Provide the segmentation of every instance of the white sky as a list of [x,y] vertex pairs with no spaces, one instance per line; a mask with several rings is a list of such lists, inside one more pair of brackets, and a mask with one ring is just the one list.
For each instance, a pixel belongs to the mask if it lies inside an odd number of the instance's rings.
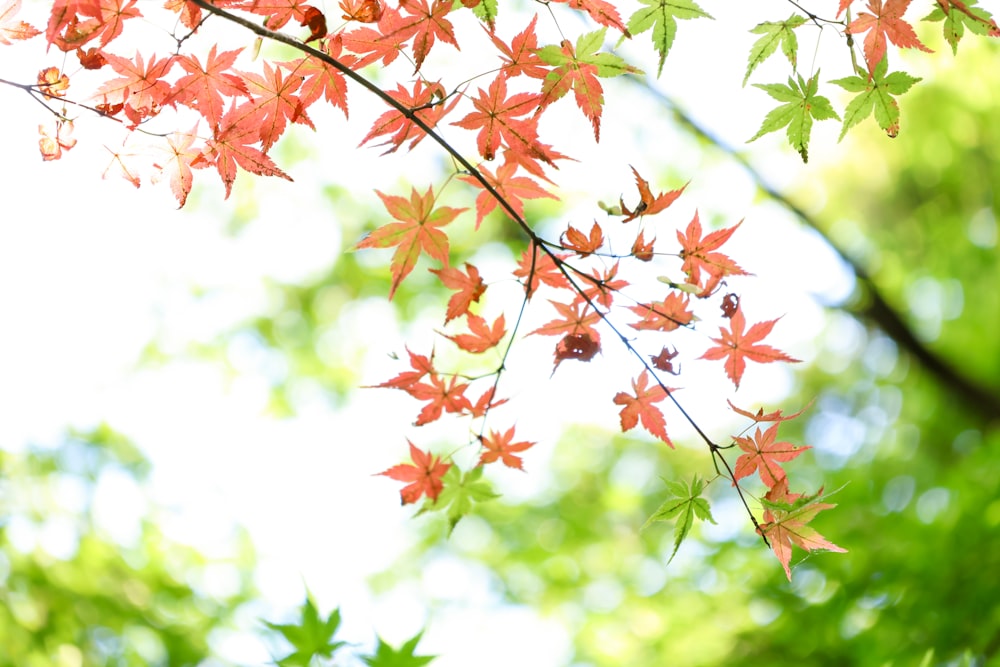
[[[447,562],[386,597],[373,596],[364,580],[389,566],[411,541],[409,511],[398,508],[398,483],[371,475],[406,457],[405,436],[434,441],[409,426],[419,406],[394,391],[357,391],[343,411],[331,413],[315,404],[293,419],[277,421],[263,415],[268,385],[255,369],[254,349],[234,350],[235,377],[203,361],[176,361],[159,368],[136,370],[136,358],[154,335],[179,352],[190,342],[205,342],[267,306],[263,279],[302,280],[336,260],[340,239],[336,216],[316,194],[324,182],[336,182],[374,203],[373,189],[392,190],[411,175],[419,188],[432,152],[425,141],[419,156],[379,158],[377,149],[354,149],[371,117],[361,91],[351,89],[352,123],[317,112],[317,162],[290,167],[296,183],[257,180],[241,172],[229,203],[212,173],[196,172],[195,195],[201,204],[178,212],[167,187],[99,179],[109,155],[94,136],[107,121],[83,118],[76,128],[80,144],[58,162],[44,164],[38,156],[36,126],[50,121],[43,109],[16,90],[0,86],[6,134],[0,170],[0,323],[0,448],[58,442],[66,427],[89,428],[104,420],[136,441],[156,464],[150,496],[171,510],[163,520],[169,535],[224,555],[233,522],[247,526],[259,551],[262,613],[280,613],[300,603],[305,583],[325,610],[341,605],[348,640],[369,642],[373,629],[397,643],[429,624],[421,650],[444,655],[434,665],[491,667],[520,662],[556,665],[565,660],[568,639],[555,622],[502,604],[482,576]],[[685,224],[694,208],[747,222],[732,240],[732,251],[760,280],[739,286],[760,320],[786,315],[774,333],[780,347],[809,362],[823,319],[810,294],[832,301],[843,295],[847,284],[825,249],[774,206],[756,203],[754,189],[737,168],[709,160],[678,143],[664,115],[636,97],[627,100],[609,86],[601,144],[594,147],[587,123],[567,100],[560,129],[578,135],[547,140],[580,160],[557,173],[571,218],[594,215],[593,198],[634,197],[629,163],[649,177],[670,165],[694,181],[669,217],[671,224]],[[705,1],[705,8],[725,22],[684,22],[659,84],[683,100],[696,116],[736,146],[754,133],[768,107],[765,93],[740,86],[755,22],[788,17],[786,2],[756,3],[753,17],[733,16],[730,6]],[[616,408],[601,396],[572,393],[582,380],[594,387],[597,366],[580,369],[569,362],[549,381],[550,350],[542,345],[540,360],[522,364],[545,377],[510,375],[523,406],[560,395],[585,404],[575,414],[596,415],[609,430],[617,425]],[[373,302],[356,310],[358,345],[374,349],[357,361],[367,382],[379,382],[399,371],[385,357],[404,343],[387,305]],[[110,480],[102,511],[111,532],[126,540],[143,505],[140,492],[121,480]],[[759,164],[780,187],[809,174],[776,133],[753,144]],[[781,397],[788,380],[784,370],[751,366],[739,395],[753,405]],[[528,456],[530,467],[540,471],[560,427],[547,416],[526,414],[522,406],[517,432],[540,442]],[[11,59],[12,47],[2,47],[1,78],[30,80],[41,65],[58,64],[58,54]],[[247,231],[235,239],[225,234],[228,206],[247,199],[250,187],[259,212]],[[244,665],[269,659],[261,645],[237,636],[221,643],[220,650]],[[463,611],[426,617],[426,593],[450,586]],[[845,147],[836,145],[837,123],[817,126],[812,153],[835,160]],[[646,34],[627,47],[631,62],[655,63]],[[754,81],[783,79],[784,66],[775,56]],[[725,382],[705,386],[709,396],[732,395]],[[522,641],[495,643],[496,624]],[[514,480],[528,494],[544,475]],[[525,21],[502,16],[500,29],[519,30]],[[611,367],[623,357],[606,348],[604,364]],[[685,399],[702,390],[685,376]],[[459,56],[467,68],[474,48],[470,41]],[[194,287],[210,289],[212,299],[195,299]],[[24,529],[24,544],[48,538]],[[578,28],[558,6],[565,31]],[[385,345],[371,342],[373,331],[385,332]],[[810,55],[811,40],[803,38],[802,58]],[[718,410],[717,402],[693,410]],[[513,485],[500,471],[500,485]]]

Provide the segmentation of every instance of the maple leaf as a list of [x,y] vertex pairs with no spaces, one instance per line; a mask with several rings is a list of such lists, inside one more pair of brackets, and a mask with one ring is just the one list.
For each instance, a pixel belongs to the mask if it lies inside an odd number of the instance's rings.
[[11,45],[13,40],[26,40],[42,33],[28,23],[16,19],[21,7],[21,0],[5,0],[0,3],[0,45]]
[[[487,181],[494,189],[510,206],[519,217],[524,217],[524,205],[523,200],[528,199],[548,198],[559,200],[556,196],[541,188],[536,181],[524,176],[514,176],[518,165],[508,159],[497,171],[495,177],[490,170],[480,165],[478,169]],[[483,219],[499,205],[497,198],[487,190],[483,189],[476,198],[476,229],[478,229]],[[462,175],[460,180],[482,188],[482,184],[476,179],[470,175]],[[502,210],[509,216],[506,209]]]
[[578,10],[585,11],[598,23],[605,26],[614,28],[622,32],[624,37],[631,37],[632,35],[623,23],[620,15],[615,7],[604,0],[554,0],[557,2],[565,2],[571,7]]
[[213,45],[203,66],[197,56],[179,56],[177,62],[188,74],[181,77],[173,84],[170,96],[164,100],[165,105],[176,101],[198,110],[206,119],[213,129],[217,127],[224,112],[225,101],[223,97],[250,96],[242,78],[228,72],[243,49],[238,49],[217,54],[216,45]]
[[183,207],[193,183],[192,165],[204,160],[202,150],[198,148],[192,149],[192,145],[197,137],[195,133],[196,127],[187,133],[175,133],[167,138],[168,147],[164,151],[168,157],[164,165],[153,164],[159,170],[153,179],[155,183],[163,178],[169,179],[171,189],[179,204],[178,208]]
[[422,667],[433,661],[436,656],[415,656],[414,652],[423,633],[421,632],[406,642],[398,649],[393,648],[379,636],[375,654],[370,656],[359,656],[368,667]]
[[595,134],[595,140],[600,141],[600,120],[604,100],[602,87],[597,78],[619,76],[627,73],[640,74],[641,70],[631,66],[614,54],[597,52],[604,42],[606,27],[597,31],[581,35],[577,40],[575,48],[568,40],[563,40],[560,46],[550,45],[543,47],[536,52],[541,59],[556,68],[547,74],[543,81],[539,112],[566,94],[571,88],[574,92],[577,105],[592,124]]
[[378,0],[342,0],[339,5],[341,9],[344,13],[342,18],[346,20],[352,20],[364,23],[375,23],[379,21],[382,15],[383,9]]
[[220,121],[220,129],[206,145],[204,153],[206,164],[214,163],[225,185],[225,198],[229,197],[236,174],[237,165],[248,172],[265,176],[277,176],[292,182],[291,177],[277,167],[271,158],[251,145],[259,141],[259,127],[252,123],[252,117],[239,113],[238,109],[231,109]]
[[422,409],[415,422],[415,426],[421,426],[439,419],[443,412],[453,413],[470,412],[473,407],[469,399],[464,396],[464,392],[468,387],[468,383],[459,383],[457,376],[452,376],[447,383],[438,375],[432,375],[429,383],[416,383],[407,389],[408,393],[419,400],[430,401]]
[[38,90],[42,92],[43,96],[47,98],[64,98],[70,85],[69,78],[56,67],[49,67],[42,70],[38,73],[36,81]]
[[647,262],[651,261],[654,256],[655,237],[647,243],[644,238],[644,231],[641,229],[635,240],[631,249],[631,253],[637,260]]
[[886,38],[899,48],[916,48],[922,51],[931,52],[918,38],[911,25],[901,18],[912,0],[875,0],[869,0],[868,7],[871,13],[860,13],[857,18],[848,25],[845,32],[850,35],[856,35],[868,31],[864,41],[864,52],[869,71],[873,71],[876,66],[881,63],[885,56],[887,47]]
[[[512,272],[515,277],[521,278],[525,285],[526,294],[530,298],[542,283],[557,288],[568,288],[569,284],[565,276],[548,253],[541,250],[537,244],[534,243],[523,252],[518,264],[518,268]],[[558,258],[565,259],[564,255]]]
[[[736,264],[729,256],[717,251],[741,225],[742,221],[730,228],[714,231],[703,237],[699,215],[697,210],[683,234],[678,230],[677,237],[682,249],[679,255],[683,261],[682,268],[691,284],[698,286],[701,290],[698,296],[703,297],[712,294],[723,278],[730,275],[750,275]],[[703,285],[701,280],[702,270],[708,275]]]
[[786,479],[786,475],[779,463],[791,460],[812,447],[808,446],[797,447],[789,442],[774,442],[779,425],[775,423],[763,433],[758,426],[753,437],[734,436],[733,440],[738,447],[745,452],[736,460],[733,483],[758,471],[761,481],[771,489],[778,481]]
[[789,77],[788,84],[752,84],[783,104],[768,113],[758,131],[748,142],[752,142],[764,135],[787,127],[786,134],[790,145],[800,154],[804,163],[808,163],[808,146],[813,120],[840,119],[827,98],[817,95],[819,70],[806,82],[801,75],[796,75],[797,80]]
[[73,122],[57,119],[55,125],[55,134],[50,134],[43,124],[38,126],[40,136],[39,143],[39,148],[43,161],[50,161],[60,159],[64,150],[69,150],[75,146],[77,141],[73,136]]
[[835,18],[839,18],[842,13],[851,5],[854,0],[840,0],[838,11]]
[[794,70],[797,68],[797,57],[798,43],[794,29],[804,25],[806,21],[805,17],[794,13],[788,20],[779,22],[764,22],[759,24],[749,32],[762,35],[753,45],[750,51],[747,69],[743,82],[744,87],[755,68],[777,51],[779,45]]
[[503,141],[508,146],[517,150],[529,150],[537,141],[537,120],[516,118],[533,112],[538,108],[541,98],[538,94],[520,93],[507,98],[506,75],[502,71],[489,86],[488,92],[480,88],[478,99],[472,100],[476,111],[451,124],[471,130],[480,129],[477,138],[477,146],[480,153],[486,160],[493,160]]
[[654,196],[651,191],[648,182],[639,175],[633,166],[632,170],[640,195],[640,201],[632,212],[625,206],[624,201],[620,199],[620,208],[626,216],[621,222],[626,223],[638,217],[646,215],[654,215],[666,209],[682,194],[686,186]]
[[567,334],[557,343],[554,354],[555,360],[553,374],[563,360],[571,359],[589,362],[600,350],[600,342],[589,333],[580,333],[576,334]]
[[720,338],[710,339],[717,344],[705,352],[700,358],[712,360],[725,359],[725,371],[737,389],[745,369],[746,359],[759,363],[769,363],[778,361],[795,362],[800,361],[768,345],[758,344],[762,339],[769,335],[778,319],[757,323],[744,333],[746,323],[744,315],[740,307],[729,321],[730,327],[729,331],[720,327]]
[[413,34],[412,23],[406,23],[396,8],[386,6],[377,20],[378,30],[365,27],[346,33],[340,33],[345,48],[361,56],[352,67],[359,69],[380,59],[383,65],[388,65],[395,61],[402,51],[405,44]]
[[549,300],[562,317],[550,321],[529,333],[543,335],[588,334],[595,342],[600,343],[600,334],[592,327],[601,319],[600,314],[592,309],[588,304],[581,302],[575,302],[571,305]]
[[[334,67],[312,56],[308,56],[298,61],[282,63],[291,73],[304,77],[299,90],[299,97],[302,107],[308,107],[321,97],[334,106],[341,108],[346,119],[348,115],[347,87],[344,75]],[[342,53],[342,41],[339,35],[324,42],[321,50],[348,67],[352,67],[356,59],[351,55]]]
[[448,289],[458,291],[450,297],[447,306],[445,324],[469,311],[471,303],[478,302],[487,288],[478,270],[473,264],[465,263],[466,272],[463,273],[459,268],[445,267],[441,269],[430,269]]
[[480,440],[483,448],[478,465],[482,465],[500,460],[508,467],[523,470],[521,457],[515,455],[515,453],[524,451],[537,443],[527,441],[513,442],[515,427],[511,426],[503,435],[493,430]]
[[[499,497],[493,490],[491,484],[482,478],[484,470],[481,464],[464,473],[454,465],[447,471],[442,479],[444,487],[436,501],[427,500],[417,515],[429,511],[439,511],[446,510],[449,526],[449,536],[462,517],[470,513],[474,505]],[[406,667],[397,662],[391,662],[385,667]],[[406,665],[424,664],[407,662]]]
[[876,121],[889,137],[897,137],[900,127],[900,112],[898,104],[893,96],[905,93],[917,82],[922,79],[900,72],[894,72],[887,75],[888,60],[883,59],[868,76],[854,76],[835,80],[831,82],[857,95],[849,102],[844,112],[843,126],[838,141],[843,139],[848,130],[874,113]]
[[801,410],[789,416],[783,416],[781,409],[764,414],[763,408],[758,409],[756,413],[737,407],[732,402],[727,399],[727,402],[732,410],[741,415],[753,419],[755,423],[768,422],[779,422],[791,420],[799,416],[811,405],[811,401]]
[[441,0],[434,0],[433,5],[428,5],[427,0],[400,0],[399,7],[419,19],[413,26],[414,31],[412,48],[414,56],[415,72],[420,70],[424,60],[438,38],[460,49],[454,34],[454,27],[445,16],[452,10],[452,3]]
[[115,71],[125,76],[108,81],[98,88],[93,98],[101,98],[105,104],[124,103],[124,113],[136,126],[145,119],[159,113],[161,106],[170,95],[171,85],[163,80],[177,59],[174,55],[157,61],[155,55],[151,56],[147,67],[141,53],[137,52],[133,61],[108,53],[103,54],[108,63]]
[[533,78],[544,79],[549,69],[536,52],[538,47],[535,29],[538,16],[536,13],[526,28],[513,38],[509,46],[494,34],[490,34],[491,40],[501,53],[501,59],[505,62],[500,70],[509,77],[523,75]]
[[101,14],[97,17],[101,24],[100,35],[100,46],[105,47],[111,41],[121,35],[123,28],[123,22],[128,19],[142,17],[141,12],[135,7],[137,0],[99,0]]
[[585,303],[589,300],[600,305],[606,309],[610,309],[614,293],[619,292],[629,285],[627,281],[616,278],[619,267],[617,260],[613,266],[604,269],[603,273],[596,268],[592,269],[589,280],[585,280],[583,290],[578,290],[573,303]]
[[676,375],[680,373],[680,365],[675,371],[672,360],[679,354],[677,350],[670,351],[666,346],[663,346],[660,353],[654,356],[650,355],[651,362],[655,368]]
[[425,494],[432,500],[436,500],[443,489],[442,478],[452,464],[443,462],[438,458],[415,447],[412,442],[408,442],[412,464],[398,464],[376,475],[386,476],[398,481],[410,483],[399,491],[403,505],[413,503]]
[[665,60],[675,38],[677,30],[677,19],[713,18],[692,0],[639,0],[646,6],[633,13],[628,22],[627,29],[635,36],[652,28],[652,42],[659,55],[659,62],[657,76],[661,74]]
[[494,322],[492,326],[488,325],[484,318],[467,312],[466,319],[471,333],[467,334],[448,335],[444,336],[452,341],[461,349],[473,354],[481,353],[498,346],[506,334],[505,319],[502,313]]
[[603,245],[604,241],[603,233],[601,228],[595,220],[588,236],[570,224],[561,237],[560,242],[566,249],[573,251],[581,257],[585,257],[595,252]]
[[387,224],[371,232],[356,245],[356,249],[397,247],[391,262],[392,283],[389,295],[390,300],[401,282],[413,269],[421,251],[446,266],[448,262],[448,237],[439,229],[454,220],[464,209],[445,207],[434,208],[435,198],[432,186],[422,196],[412,187],[409,199],[376,191],[386,209],[398,222]]
[[644,523],[640,530],[644,529],[653,522],[670,520],[676,518],[674,547],[668,562],[672,561],[683,541],[689,533],[695,518],[715,524],[707,501],[700,497],[705,486],[699,476],[695,475],[692,480],[690,486],[678,481],[666,481],[669,495],[658,508]]
[[[442,104],[445,97],[445,91],[439,83],[427,83],[421,78],[415,82],[412,93],[398,84],[396,91],[385,91],[388,95],[410,109],[414,109],[413,114],[429,127],[434,128],[444,115],[451,111],[460,99],[457,95],[448,105]],[[425,131],[414,123],[411,119],[397,110],[393,109],[384,113],[376,120],[371,129],[358,146],[360,146],[377,137],[396,133],[380,145],[392,145],[384,154],[395,152],[406,140],[410,140],[409,148],[412,150],[426,135]]]
[[54,44],[63,51],[73,50],[100,35],[102,27],[101,17],[102,9],[99,0],[54,0],[46,29],[46,37],[49,44]]
[[301,609],[301,620],[294,624],[277,624],[265,621],[267,627],[281,633],[284,637],[296,650],[292,653],[274,662],[279,667],[287,667],[308,665],[316,658],[329,658],[347,642],[332,640],[341,622],[340,609],[334,609],[325,621],[320,614],[310,594],[307,598]]
[[[807,551],[822,550],[843,553],[848,551],[830,542],[813,528],[807,525],[819,512],[837,506],[829,503],[816,502],[816,497],[803,499],[800,494],[789,494],[787,479],[780,479],[764,497],[765,513],[759,531],[768,541],[772,549],[785,571],[787,578],[791,581],[790,564],[792,543]],[[790,509],[778,509],[783,506]]]
[[649,381],[648,371],[644,370],[638,379],[632,381],[634,396],[624,392],[617,393],[612,401],[616,404],[624,406],[620,412],[621,427],[623,432],[630,430],[639,424],[640,420],[646,430],[673,448],[674,446],[667,435],[665,428],[665,420],[661,411],[653,404],[667,398],[667,393],[661,385],[655,384],[647,389]]
[[494,401],[495,387],[491,387],[484,392],[468,412],[472,417],[477,418],[485,416],[488,411],[493,408],[507,403],[509,399],[501,399]]
[[628,307],[632,312],[643,317],[640,321],[628,324],[633,328],[639,330],[651,330],[667,332],[675,330],[680,327],[689,325],[694,316],[689,309],[689,298],[687,294],[682,295],[672,291],[662,301]]
[[966,27],[974,33],[983,36],[1000,37],[1000,29],[990,13],[984,9],[975,6],[978,0],[968,0],[964,2],[957,0],[938,0],[938,5],[923,21],[942,21],[943,34],[946,40],[953,48],[953,53],[957,55],[957,48]]
[[303,124],[316,129],[309,118],[299,97],[295,95],[304,79],[301,75],[284,75],[280,67],[272,67],[266,61],[263,65],[263,76],[245,71],[240,73],[247,85],[247,89],[254,97],[253,101],[242,104],[236,110],[236,114],[252,117],[252,121],[258,128],[258,135],[262,145],[262,150],[266,153],[284,132],[288,122]]
[[250,0],[243,3],[242,8],[249,12],[267,17],[264,23],[265,27],[271,30],[277,30],[283,27],[293,19],[302,23],[306,18],[306,12],[311,6],[299,0]]
[[408,391],[428,374],[434,375],[435,371],[433,367],[433,352],[429,358],[427,356],[415,354],[407,348],[407,352],[410,360],[412,371],[403,371],[395,377],[389,380],[374,386],[379,387],[395,388]]
[[201,21],[201,8],[190,0],[167,0],[164,4],[164,8],[179,14],[179,19],[184,26],[192,30],[196,29],[199,25]]

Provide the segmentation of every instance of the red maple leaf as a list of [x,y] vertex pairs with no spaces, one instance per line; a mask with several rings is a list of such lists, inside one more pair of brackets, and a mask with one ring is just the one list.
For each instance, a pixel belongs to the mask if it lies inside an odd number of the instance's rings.
[[442,0],[434,0],[433,5],[428,5],[427,0],[400,0],[399,4],[400,8],[418,19],[412,26],[414,31],[412,48],[415,62],[415,71],[419,71],[427,55],[433,46],[436,39],[452,44],[457,50],[459,46],[454,35],[454,27],[445,16],[452,10],[453,4]]
[[734,436],[734,441],[744,453],[737,459],[734,471],[734,485],[738,480],[758,472],[763,483],[772,489],[778,481],[786,479],[786,475],[780,463],[791,460],[812,447],[808,446],[797,447],[789,442],[774,442],[779,425],[777,422],[764,432],[758,427],[753,437]]
[[503,434],[492,431],[480,441],[484,450],[480,456],[479,465],[482,465],[500,460],[508,467],[523,470],[522,459],[513,453],[527,450],[536,443],[527,441],[513,442],[515,427],[513,426]]
[[225,101],[223,97],[249,96],[246,85],[241,78],[229,72],[242,48],[217,54],[215,45],[213,45],[203,66],[196,56],[179,56],[177,62],[188,74],[181,77],[173,84],[172,91],[165,103],[179,102],[197,110],[204,116],[213,129],[217,127],[225,110]]
[[176,60],[174,55],[157,61],[155,55],[150,57],[148,67],[145,63],[142,54],[137,52],[134,60],[105,53],[105,58],[114,70],[124,76],[108,81],[99,87],[94,97],[101,98],[103,103],[112,105],[123,103],[125,115],[137,126],[143,119],[157,115],[162,105],[171,93],[171,85],[163,80]]
[[483,393],[469,411],[470,416],[477,418],[485,416],[488,410],[503,404],[507,403],[509,399],[501,399],[494,401],[496,387],[491,387]]
[[584,281],[582,290],[578,291],[574,299],[574,303],[585,303],[589,300],[600,305],[606,309],[610,309],[615,293],[619,292],[630,285],[626,280],[616,278],[619,267],[617,260],[615,264],[600,271],[596,268],[592,269],[589,279]]
[[[712,232],[703,237],[698,213],[697,211],[683,234],[678,230],[677,237],[682,247],[680,256],[683,260],[682,270],[687,274],[690,283],[702,289],[698,296],[707,296],[711,294],[726,275],[749,275],[727,255],[716,251],[741,225],[742,221],[732,227]],[[702,285],[702,270],[708,275]]]
[[796,362],[800,361],[768,345],[757,344],[772,331],[777,319],[756,323],[744,334],[746,322],[740,307],[729,321],[730,331],[720,327],[720,338],[711,339],[717,345],[709,349],[699,358],[713,360],[725,359],[725,371],[738,389],[745,367],[746,359],[759,363],[769,363],[779,361]]
[[42,33],[28,23],[16,19],[20,9],[22,0],[4,0],[0,5],[0,45],[11,45],[13,40],[25,40]]
[[538,107],[541,95],[530,93],[519,93],[508,98],[506,81],[507,75],[502,72],[491,83],[487,92],[480,88],[478,99],[472,100],[476,111],[451,124],[471,130],[479,129],[477,144],[480,154],[487,160],[493,160],[503,141],[509,147],[515,150],[526,150],[537,142],[537,119],[522,119],[516,118],[534,112]]
[[263,65],[263,76],[253,73],[241,72],[249,91],[254,97],[253,101],[242,104],[236,110],[237,115],[245,115],[253,118],[253,123],[257,126],[263,152],[267,152],[284,132],[288,122],[304,124],[315,130],[299,97],[295,95],[303,81],[303,77],[294,75],[285,76],[280,67],[272,67],[266,61]]
[[641,177],[634,167],[632,169],[640,195],[640,201],[632,212],[625,206],[624,201],[620,199],[620,207],[626,216],[621,222],[626,223],[638,217],[645,215],[654,215],[664,210],[679,197],[687,186],[654,196],[647,181]]
[[529,333],[543,335],[587,334],[595,343],[600,344],[600,334],[592,327],[601,320],[600,313],[596,312],[585,303],[581,302],[576,302],[572,304],[566,304],[549,300],[562,317],[554,319]]
[[464,209],[445,207],[434,208],[435,199],[433,188],[429,188],[422,196],[412,187],[409,199],[376,191],[386,209],[398,222],[389,223],[371,232],[356,245],[356,249],[397,247],[390,265],[392,280],[389,296],[390,300],[403,279],[413,270],[421,251],[447,267],[449,246],[447,236],[440,228],[452,222]]
[[864,40],[864,54],[871,73],[886,54],[886,38],[899,48],[915,48],[927,52],[932,51],[920,42],[911,25],[901,18],[912,0],[873,0],[869,0],[868,7],[871,13],[860,13],[857,18],[847,26],[846,33],[854,35],[869,31]]
[[342,33],[343,44],[348,50],[361,56],[353,66],[357,70],[381,59],[383,65],[388,65],[397,59],[404,47],[406,42],[413,34],[412,25],[404,22],[398,10],[390,6],[386,6],[377,20],[379,28],[362,27],[347,33]]
[[538,46],[537,37],[535,33],[535,27],[538,17],[536,13],[526,28],[520,33],[514,37],[509,46],[494,34],[490,34],[490,38],[501,53],[501,58],[504,62],[501,71],[510,77],[524,75],[533,78],[544,79],[550,69],[536,53]]
[[164,4],[164,8],[179,14],[179,19],[184,26],[192,30],[196,29],[199,25],[201,21],[201,8],[190,0],[167,0]]
[[[481,165],[477,168],[485,179],[508,204],[519,217],[524,217],[524,204],[522,200],[544,198],[557,199],[559,198],[545,190],[533,179],[523,176],[515,176],[518,164],[510,160],[509,157],[497,171],[495,176],[490,170]],[[499,205],[497,198],[483,187],[479,180],[470,175],[462,175],[460,180],[482,188],[476,200],[476,229],[478,229],[483,219]],[[503,211],[509,215],[504,207]]]
[[277,30],[283,27],[293,18],[297,21],[302,22],[306,19],[306,12],[311,6],[299,0],[249,0],[244,2],[241,8],[252,13],[265,16],[265,27],[271,30]]
[[442,479],[452,464],[443,462],[438,458],[417,448],[408,441],[412,464],[399,464],[377,474],[389,477],[395,480],[410,483],[400,491],[401,500],[403,505],[413,503],[420,499],[425,493],[432,501],[436,501],[443,488]]
[[558,2],[565,2],[571,7],[575,9],[585,11],[599,24],[614,28],[622,32],[625,37],[631,37],[631,35],[622,22],[621,17],[615,7],[604,0],[554,0]]
[[791,420],[799,416],[811,405],[811,401],[801,410],[789,416],[783,416],[781,409],[768,413],[764,413],[763,408],[759,408],[757,412],[753,413],[735,406],[732,402],[727,399],[727,402],[732,410],[739,414],[754,420],[755,423],[770,422],[779,422]]
[[408,393],[419,400],[430,401],[422,409],[415,423],[417,427],[439,419],[443,411],[451,413],[471,412],[473,407],[469,399],[464,396],[464,392],[468,387],[468,383],[460,383],[457,376],[451,376],[447,383],[440,375],[431,375],[429,383],[417,383],[407,389]]
[[644,231],[641,229],[634,242],[631,250],[632,256],[641,261],[648,262],[652,260],[654,256],[654,248],[656,237],[653,238],[647,243],[644,238]]
[[236,165],[251,173],[267,176],[276,176],[292,181],[293,179],[279,168],[265,153],[251,145],[259,141],[259,127],[252,122],[253,118],[231,108],[220,122],[220,129],[206,145],[204,153],[206,164],[215,164],[225,186],[225,198],[229,197],[236,174]]
[[617,393],[613,400],[615,404],[624,406],[620,412],[620,416],[622,431],[626,432],[641,423],[646,430],[673,448],[673,444],[667,435],[665,428],[665,419],[661,411],[653,404],[667,398],[667,393],[662,386],[656,384],[648,388],[649,378],[648,372],[644,370],[637,380],[632,381],[634,396],[624,392]]
[[672,290],[661,302],[655,302],[630,306],[629,310],[642,317],[640,321],[628,325],[633,328],[639,330],[652,330],[668,332],[691,323],[694,314],[689,310],[689,297]]
[[[321,97],[334,106],[340,108],[348,118],[347,88],[344,75],[334,67],[312,56],[307,56],[301,60],[282,63],[291,73],[304,77],[299,92],[300,101],[303,108],[308,107]],[[326,54],[349,67],[353,66],[356,59],[351,55],[342,53],[342,40],[338,36],[325,41],[322,49]]]
[[98,19],[101,23],[100,36],[101,34],[100,46],[104,47],[111,41],[121,35],[123,28],[123,22],[128,19],[142,17],[141,13],[135,6],[137,0],[99,0],[100,12]]
[[408,391],[428,374],[434,375],[435,371],[433,367],[433,354],[429,357],[422,355],[418,355],[407,349],[411,365],[412,371],[403,371],[395,377],[389,380],[374,386],[379,387],[395,388]]
[[430,269],[448,289],[457,290],[450,298],[447,307],[445,324],[469,311],[471,303],[479,301],[486,288],[478,270],[474,265],[466,262],[464,274],[459,268],[446,267],[441,269]]
[[781,479],[765,496],[765,500],[774,503],[781,503],[793,508],[788,510],[769,509],[765,511],[759,531],[769,542],[773,551],[786,572],[786,576],[791,580],[790,567],[789,567],[792,543],[807,551],[822,550],[843,553],[848,551],[830,542],[813,528],[807,525],[819,512],[837,506],[833,504],[812,501],[796,507],[793,503],[801,498],[802,494],[789,494],[787,479]]
[[[447,104],[442,103],[446,96],[444,89],[439,83],[425,83],[423,79],[419,79],[415,82],[412,94],[400,85],[395,91],[385,91],[388,95],[410,109],[416,109],[413,114],[429,127],[434,128],[444,115],[453,109],[460,99],[457,95]],[[384,113],[376,120],[371,129],[359,145],[362,145],[379,136],[394,135],[380,145],[391,145],[386,154],[394,152],[406,141],[410,140],[409,148],[412,150],[426,135],[425,131],[418,126],[408,117],[397,110],[393,109]]]
[[475,354],[484,352],[497,346],[506,335],[505,320],[503,313],[495,320],[492,326],[488,325],[485,319],[471,313],[466,313],[466,319],[471,333],[445,336],[463,350]]

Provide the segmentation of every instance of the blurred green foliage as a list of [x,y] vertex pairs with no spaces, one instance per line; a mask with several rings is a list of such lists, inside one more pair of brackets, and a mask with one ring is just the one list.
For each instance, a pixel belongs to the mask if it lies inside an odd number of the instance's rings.
[[[211,655],[210,640],[213,632],[227,627],[242,603],[250,598],[253,555],[246,541],[232,560],[224,563],[212,562],[192,548],[172,541],[159,530],[153,512],[144,517],[127,544],[111,538],[96,517],[96,497],[104,481],[112,477],[141,484],[150,468],[140,451],[107,425],[89,431],[71,433],[54,447],[27,448],[22,451],[0,451],[0,665],[5,667],[158,666],[201,665]],[[219,574],[218,567],[224,566],[234,585],[223,595],[208,595],[197,583]]]

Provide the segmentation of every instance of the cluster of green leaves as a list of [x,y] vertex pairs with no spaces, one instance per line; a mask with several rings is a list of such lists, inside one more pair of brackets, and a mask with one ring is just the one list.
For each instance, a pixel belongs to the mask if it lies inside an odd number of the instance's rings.
[[[265,622],[267,627],[279,633],[295,650],[275,661],[279,667],[306,667],[344,656],[339,651],[348,643],[334,638],[342,622],[339,608],[333,610],[327,617],[323,618],[311,596],[308,595],[299,612],[300,617],[297,623],[282,624]],[[421,632],[405,642],[397,649],[379,637],[373,653],[356,655],[367,667],[422,667],[430,663],[436,656],[421,656],[414,653],[423,633]]]

